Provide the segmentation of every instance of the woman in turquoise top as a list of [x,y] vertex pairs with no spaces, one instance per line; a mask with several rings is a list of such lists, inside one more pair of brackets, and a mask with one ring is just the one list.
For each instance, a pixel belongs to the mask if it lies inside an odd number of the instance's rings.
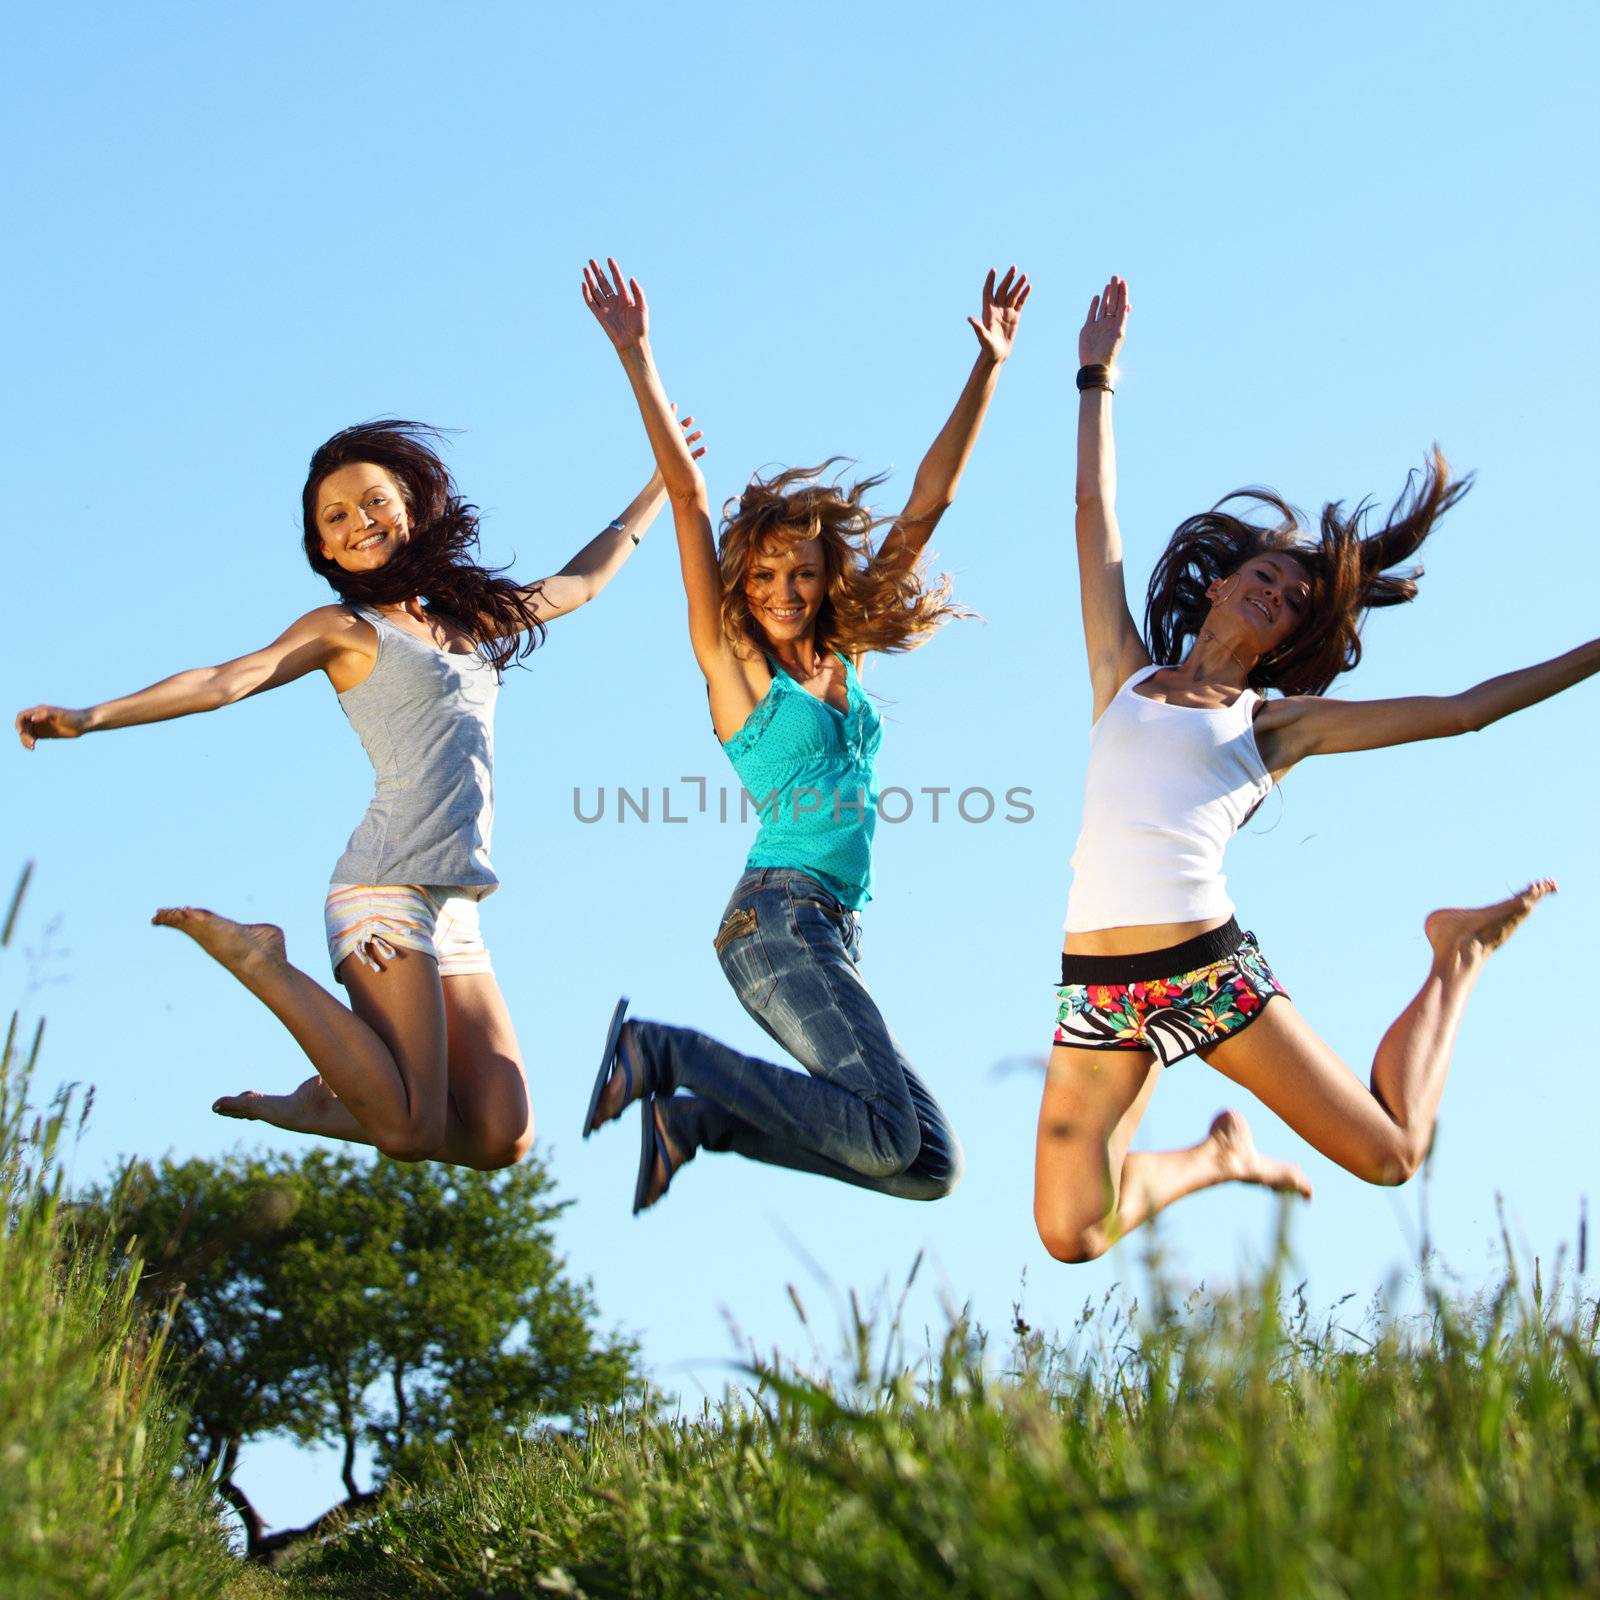
[[951,1192],[961,1175],[961,1149],[939,1106],[901,1051],[859,975],[859,909],[870,897],[870,851],[877,804],[875,761],[882,728],[856,673],[867,652],[914,649],[954,612],[946,582],[926,583],[920,559],[934,527],[951,502],[1011,347],[1030,286],[1014,269],[985,283],[981,316],[969,318],[981,350],[955,408],[917,472],[908,503],[874,550],[870,536],[880,524],[863,502],[879,478],[849,488],[819,481],[828,464],[755,481],[725,511],[721,541],[714,540],[705,480],[678,432],[651,354],[644,293],[610,261],[611,279],[591,260],[582,292],[627,372],[673,506],[694,652],[707,681],[713,725],[744,787],[760,806],[762,825],[714,941],[721,966],[749,1014],[806,1069],[802,1072],[745,1055],[687,1028],[625,1019],[625,1000],[616,1007],[584,1123],[584,1135],[641,1101],[641,1149],[635,1212],[659,1200],[679,1167],[703,1149],[736,1153],[908,1198],[935,1199]]

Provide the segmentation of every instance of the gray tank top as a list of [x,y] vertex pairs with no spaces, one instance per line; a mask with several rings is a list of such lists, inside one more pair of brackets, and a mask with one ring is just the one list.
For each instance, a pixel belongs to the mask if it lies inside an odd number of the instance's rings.
[[437,648],[364,606],[350,608],[377,629],[377,655],[370,675],[338,698],[373,764],[376,780],[374,799],[333,871],[333,883],[372,885],[404,884],[454,886],[480,900],[499,883],[489,859],[493,814],[493,715],[500,673],[477,654],[455,654]]

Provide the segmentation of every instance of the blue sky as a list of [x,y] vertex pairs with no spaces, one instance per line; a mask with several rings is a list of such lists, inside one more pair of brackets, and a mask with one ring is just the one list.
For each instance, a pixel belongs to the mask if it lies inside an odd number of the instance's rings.
[[[1590,637],[1595,326],[1592,7],[1016,5],[1003,23],[948,4],[551,8],[487,3],[29,8],[11,25],[0,131],[12,152],[6,258],[12,372],[0,428],[14,508],[5,704],[87,703],[259,645],[327,595],[298,554],[297,491],[312,447],[347,422],[392,413],[460,428],[450,461],[485,516],[485,548],[530,578],[553,569],[628,501],[650,469],[627,385],[576,292],[582,259],[611,251],[647,285],[669,391],[706,426],[713,496],[735,493],[752,470],[844,453],[893,476],[891,507],[955,397],[975,348],[965,323],[988,265],[1023,264],[1037,286],[978,453],[935,546],[977,620],[867,674],[885,712],[884,784],[1031,789],[1031,822],[933,820],[929,802],[881,833],[863,971],[966,1141],[969,1176],[953,1199],[925,1209],[714,1156],[687,1168],[658,1212],[632,1222],[633,1125],[580,1146],[576,1131],[611,1000],[766,1049],[719,975],[709,941],[750,839],[737,823],[579,823],[573,794],[731,781],[709,728],[665,523],[598,604],[562,623],[500,701],[496,894],[484,926],[531,1065],[542,1152],[571,1198],[561,1244],[612,1322],[638,1332],[659,1380],[691,1396],[720,1386],[736,1340],[806,1351],[783,1285],[794,1282],[821,1323],[849,1285],[868,1294],[930,1252],[911,1317],[937,1325],[945,1300],[1002,1326],[1025,1277],[1029,1320],[1064,1325],[1085,1298],[1139,1275],[1136,1250],[1070,1270],[1044,1256],[1029,1218],[1032,1133],[1089,718],[1070,544],[1074,337],[1090,294],[1117,270],[1135,303],[1117,403],[1123,525],[1137,591],[1173,524],[1238,485],[1267,481],[1300,503],[1393,496],[1433,438],[1480,480],[1429,546],[1421,599],[1373,621],[1347,696],[1452,690]],[[1359,1069],[1426,969],[1422,914],[1554,875],[1563,890],[1491,966],[1467,1018],[1426,1195],[1433,1240],[1469,1285],[1493,1270],[1498,1193],[1528,1250],[1554,1255],[1592,1182],[1597,1113],[1588,938],[1600,898],[1593,684],[1473,738],[1302,767],[1234,845],[1231,891],[1303,1010]],[[11,755],[3,788],[12,856],[38,860],[26,944],[7,981],[50,1020],[46,1078],[93,1081],[99,1102],[77,1165],[93,1178],[120,1154],[204,1154],[281,1137],[211,1116],[217,1092],[298,1082],[303,1065],[275,1022],[192,947],[147,923],[156,905],[187,901],[285,925],[292,955],[323,980],[322,887],[371,790],[361,750],[320,678],[214,715]],[[1260,1144],[1305,1161],[1318,1196],[1294,1221],[1297,1259],[1321,1299],[1383,1287],[1413,1260],[1423,1192],[1364,1189],[1258,1112]],[[1161,1227],[1170,1267],[1185,1279],[1226,1282],[1268,1247],[1275,1210],[1261,1193],[1222,1189],[1183,1203]],[[338,1493],[334,1467],[273,1445],[244,1474],[270,1522],[311,1515]],[[1162,1082],[1141,1142],[1190,1143],[1237,1091],[1193,1061]]]

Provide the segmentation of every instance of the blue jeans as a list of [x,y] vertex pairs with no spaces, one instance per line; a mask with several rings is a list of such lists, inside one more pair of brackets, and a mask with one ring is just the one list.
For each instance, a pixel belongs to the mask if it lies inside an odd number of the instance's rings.
[[736,1152],[751,1159],[824,1175],[902,1198],[931,1200],[952,1192],[964,1168],[960,1145],[944,1114],[897,1044],[858,972],[860,937],[858,918],[816,879],[795,869],[768,868],[745,873],[728,904],[715,945],[722,968],[750,1016],[806,1069],[804,1073],[738,1052],[691,1029],[642,1020],[630,1023],[630,1048],[656,1084],[664,1127],[685,1160],[701,1149]]

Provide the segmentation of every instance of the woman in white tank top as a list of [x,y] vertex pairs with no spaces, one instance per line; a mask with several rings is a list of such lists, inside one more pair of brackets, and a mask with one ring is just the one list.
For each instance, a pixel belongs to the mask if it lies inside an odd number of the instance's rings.
[[478,929],[477,904],[497,883],[488,855],[492,816],[492,712],[502,670],[542,638],[544,624],[585,605],[617,574],[666,499],[658,472],[620,516],[550,578],[522,587],[476,562],[477,518],[432,447],[435,431],[410,422],[384,421],[343,430],[315,452],[303,491],[304,552],[343,601],[310,611],[265,648],[215,667],[188,670],[136,693],[81,710],[41,704],[17,714],[22,745],[210,711],[322,670],[375,765],[375,798],[335,869],[325,908],[331,965],[351,999],[348,1007],[288,961],[281,929],[269,924],[243,925],[196,907],[165,908],[152,920],[187,933],[273,1011],[308,1056],[316,1074],[291,1093],[224,1096],[214,1110],[295,1131],[373,1145],[398,1160],[435,1159],[484,1170],[513,1164],[532,1144],[533,1120],[520,1048]]
[[[1301,1017],[1250,935],[1239,930],[1220,867],[1227,841],[1276,781],[1307,756],[1390,746],[1478,729],[1600,672],[1600,640],[1454,695],[1346,703],[1322,698],[1335,678],[1360,660],[1359,626],[1367,609],[1409,601],[1417,575],[1394,573],[1465,490],[1437,451],[1378,531],[1366,534],[1363,515],[1326,507],[1316,537],[1301,528],[1291,507],[1264,490],[1235,495],[1178,528],[1151,579],[1143,637],[1127,605],[1116,516],[1110,380],[1130,310],[1126,283],[1115,276],[1092,302],[1080,339],[1076,532],[1084,628],[1095,704],[1083,824],[1073,862],[1055,1032],[1036,1140],[1035,1220],[1046,1248],[1060,1261],[1089,1261],[1177,1198],[1221,1182],[1240,1181],[1311,1195],[1301,1170],[1258,1153],[1243,1117],[1225,1110],[1198,1143],[1180,1151],[1130,1152],[1129,1146],[1162,1069],[1192,1052],[1252,1093],[1323,1154],[1369,1183],[1404,1183],[1426,1155],[1464,1004],[1485,961],[1554,885],[1545,879],[1494,906],[1433,911],[1424,924],[1434,957],[1421,990],[1385,1034],[1364,1085]],[[1240,499],[1271,512],[1271,526],[1247,519]]]

